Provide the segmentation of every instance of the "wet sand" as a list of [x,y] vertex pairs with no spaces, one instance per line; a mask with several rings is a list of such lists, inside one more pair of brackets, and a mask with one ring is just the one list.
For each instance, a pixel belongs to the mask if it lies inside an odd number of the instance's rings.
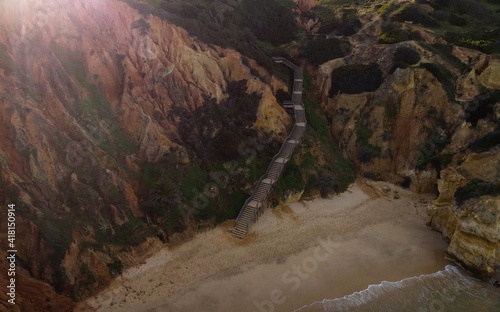
[[150,259],[143,265],[129,269],[107,289],[78,306],[77,311],[241,311],[292,311],[315,301],[340,297],[365,289],[371,284],[377,284],[383,281],[397,281],[407,277],[432,273],[443,269],[448,262],[444,257],[447,246],[440,234],[425,227],[425,206],[433,199],[432,195],[418,195],[383,182],[358,182],[346,192],[332,199],[319,199],[266,210],[256,224],[251,227],[250,234],[242,241],[229,235],[230,224],[224,224],[212,230],[200,234],[190,241],[172,249],[166,248]]

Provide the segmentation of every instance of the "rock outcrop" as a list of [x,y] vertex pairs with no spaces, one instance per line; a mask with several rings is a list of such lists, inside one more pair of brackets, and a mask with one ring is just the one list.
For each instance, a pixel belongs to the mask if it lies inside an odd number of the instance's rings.
[[[428,223],[431,227],[442,232],[450,241],[448,252],[453,258],[482,277],[490,277],[494,273],[494,269],[500,262],[500,198],[497,191],[491,195],[483,194],[485,190],[479,189],[486,185],[500,189],[500,171],[496,170],[500,165],[500,152],[497,150],[481,154],[473,154],[468,157],[461,166],[456,169],[450,168],[444,170],[438,183],[439,197],[428,208],[427,213],[429,218]],[[457,190],[458,186],[464,186],[466,182],[471,183],[474,179],[484,181],[492,184],[483,184],[472,189],[461,188]],[[456,199],[464,196],[463,192],[471,192],[478,193],[473,196],[467,196],[465,201]]]
[[453,207],[454,196],[457,188],[465,184],[466,179],[453,168],[447,168],[441,172],[441,178],[438,182],[439,197],[428,207],[427,214],[429,219],[428,223],[431,227],[440,231],[447,237],[452,237],[456,229],[457,221],[453,213]]

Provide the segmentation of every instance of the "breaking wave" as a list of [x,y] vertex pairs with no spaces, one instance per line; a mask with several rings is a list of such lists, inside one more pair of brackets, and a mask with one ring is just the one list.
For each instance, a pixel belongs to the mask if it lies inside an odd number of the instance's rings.
[[477,280],[458,267],[449,265],[444,270],[431,274],[408,278],[395,282],[383,282],[377,285],[371,285],[365,290],[332,300],[326,299],[301,308],[295,311],[308,312],[376,311],[419,312],[439,312],[448,311],[453,312],[500,311],[500,289],[494,287],[489,283]]

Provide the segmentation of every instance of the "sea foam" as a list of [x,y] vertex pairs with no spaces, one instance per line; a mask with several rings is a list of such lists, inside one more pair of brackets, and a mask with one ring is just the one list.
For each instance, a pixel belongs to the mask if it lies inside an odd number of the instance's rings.
[[389,282],[385,281],[377,285],[370,285],[367,289],[336,299],[326,299],[301,308],[295,311],[306,312],[378,311],[438,312],[447,311],[453,312],[486,311],[500,311],[500,289],[492,287],[489,283],[475,279],[457,266],[447,265],[445,270],[430,274],[407,278],[397,282]]

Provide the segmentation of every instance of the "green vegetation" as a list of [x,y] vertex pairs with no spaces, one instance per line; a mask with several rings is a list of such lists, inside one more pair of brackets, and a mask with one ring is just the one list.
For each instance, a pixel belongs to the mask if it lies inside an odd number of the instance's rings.
[[386,133],[392,133],[394,129],[395,125],[396,118],[399,108],[399,101],[396,100],[390,97],[387,101],[382,102],[381,104],[384,108],[384,129]]
[[286,165],[285,169],[282,174],[280,178],[276,184],[274,191],[281,196],[282,199],[284,199],[284,195],[288,192],[292,192],[293,193],[301,191],[305,189],[305,183],[301,173],[301,169],[296,163],[293,157]]
[[[76,114],[79,118],[79,122],[83,123],[85,128],[97,128],[96,132],[100,134],[98,145],[108,153],[118,159],[120,155],[117,151],[128,154],[134,153],[137,149],[137,145],[126,131],[118,126],[109,104],[103,92],[96,86],[90,83],[87,79],[86,69],[81,56],[67,51],[53,43],[51,46],[52,50],[65,69],[68,74],[76,79],[87,91],[88,96],[75,106]],[[102,126],[102,124],[108,125],[108,128]]]
[[465,109],[465,120],[470,123],[474,126],[476,126],[479,120],[483,119],[488,118],[494,114],[494,105],[500,101],[500,90],[486,90],[478,95],[469,103]]
[[[296,38],[298,34],[298,28],[295,22],[296,15],[292,9],[295,4],[290,0],[254,0],[228,1],[226,5],[221,5],[221,1],[203,0],[171,0],[167,1],[153,0],[122,0],[140,11],[145,18],[149,13],[155,15],[187,30],[191,36],[205,43],[217,45],[226,48],[234,48],[244,55],[253,59],[272,72],[280,72],[282,68],[271,60],[264,50],[270,51],[274,54],[287,54],[282,46]],[[138,29],[144,29],[143,33],[148,32],[145,24],[141,25],[137,24]]]
[[141,36],[146,36],[150,29],[150,25],[144,18],[140,18],[139,20],[133,22],[131,26],[132,29],[139,29]]
[[121,274],[122,274],[123,268],[124,267],[122,262],[120,259],[116,258],[114,258],[112,262],[107,264],[108,267],[111,275],[114,276]]
[[16,64],[12,58],[8,53],[6,48],[1,42],[0,44],[0,68],[2,68],[7,74],[11,74],[15,72],[16,68]]
[[256,37],[257,39],[269,42],[275,45],[283,44],[295,39],[298,29],[294,19],[294,15],[290,9],[279,2],[275,0],[243,0],[237,9],[239,16],[239,24],[241,28],[248,27]]
[[378,12],[382,17],[386,17],[400,7],[400,4],[394,1],[389,1],[389,2],[383,5],[379,8]]
[[300,56],[308,60],[308,62],[312,64],[317,66],[322,64],[328,61],[337,58],[341,58],[351,53],[352,47],[346,39],[331,38],[327,39],[317,39],[308,43],[300,49]]
[[[309,127],[320,137],[324,140],[331,138],[329,127],[323,112],[319,110],[319,106],[316,102],[310,99],[305,103],[306,107],[306,116]],[[308,103],[311,107],[307,107]]]
[[145,200],[140,206],[154,223],[162,228],[168,238],[171,234],[184,231],[188,223],[204,226],[210,226],[223,221],[236,218],[243,204],[250,194],[242,190],[255,183],[265,172],[273,155],[279,148],[274,142],[259,141],[255,140],[256,133],[250,131],[245,139],[246,144],[240,146],[241,141],[236,143],[236,155],[226,163],[222,160],[227,158],[217,150],[212,150],[201,160],[196,160],[189,164],[183,164],[173,158],[157,164],[144,164],[145,190]]
[[325,197],[344,191],[356,178],[355,170],[351,163],[343,157],[341,150],[336,146],[330,133],[328,123],[321,108],[318,103],[305,95],[303,99],[306,111],[306,117],[308,121],[305,137],[302,144],[297,148],[292,159],[288,163],[279,180],[274,191],[279,198],[284,199],[290,190],[292,192],[304,190],[304,197],[319,195]]
[[162,2],[164,2],[164,0],[143,0],[146,2],[150,5],[156,9],[160,9],[161,7]]
[[402,6],[391,13],[391,19],[398,22],[403,22],[408,21],[428,27],[432,28],[439,27],[439,23],[435,19],[431,17],[421,10],[421,7],[417,4],[413,3],[409,3]]
[[492,132],[491,132],[480,138],[471,143],[469,147],[470,147],[473,152],[479,153],[486,152],[496,146],[500,146],[500,130],[496,130]]
[[372,130],[362,124],[358,123],[356,130],[356,143],[358,147],[358,151],[359,159],[361,163],[367,163],[377,157],[381,156],[381,147],[373,145],[369,143],[369,139],[371,138],[373,134]]
[[308,91],[312,89],[312,78],[310,73],[305,70],[304,69],[303,76],[303,86],[304,90]]
[[466,185],[458,188],[455,194],[455,199],[459,205],[463,204],[467,200],[487,195],[496,196],[500,195],[500,186],[489,182],[478,179],[473,179],[468,181]]
[[78,301],[84,298],[89,295],[90,291],[91,290],[95,289],[96,283],[98,283],[96,277],[91,270],[87,265],[83,264],[80,268],[79,277],[81,277],[77,280],[76,284],[71,291],[70,296],[74,301]]
[[461,72],[470,70],[468,66],[463,63],[455,56],[452,53],[453,45],[437,44],[428,44],[424,42],[419,42],[419,45],[425,49],[435,54],[440,56],[443,60],[448,62],[452,66],[460,70]]
[[[500,28],[487,29],[480,29],[462,34],[461,36],[457,36],[458,35],[449,32],[445,38],[459,45],[473,49],[479,50],[485,53],[500,53]],[[459,37],[457,41],[456,37]]]
[[351,162],[344,158],[342,152],[335,143],[330,133],[329,126],[323,111],[317,102],[306,96],[302,99],[305,106],[308,125],[304,142],[295,154],[297,154],[298,164],[301,169],[303,178],[306,184],[305,191],[305,195],[309,196],[319,190],[321,196],[326,197],[334,193],[339,193],[345,190],[356,179],[356,173],[354,167]]
[[422,63],[418,66],[421,68],[424,68],[430,72],[431,72],[434,77],[441,83],[448,96],[449,100],[453,101],[455,98],[455,78],[450,71],[443,66],[439,64],[435,63]]
[[350,36],[356,33],[361,28],[361,23],[357,15],[359,10],[350,8],[340,8],[337,6],[329,7],[320,2],[321,3],[312,10],[313,17],[314,16],[320,17],[321,23],[318,33],[327,35],[344,36]]
[[40,219],[35,222],[39,228],[43,239],[47,246],[52,249],[50,260],[50,264],[53,268],[57,270],[72,240],[71,234],[68,231],[68,225],[64,218],[56,218],[46,215]]
[[431,5],[437,10],[434,14],[439,17],[440,27],[435,29],[436,33],[444,37],[444,39],[451,43],[473,49],[479,50],[485,53],[499,53],[500,49],[500,32],[499,28],[500,20],[498,13],[500,8],[500,5],[494,1],[476,0],[457,0],[455,1],[431,1]]
[[392,23],[387,23],[383,25],[381,33],[379,37],[379,43],[384,44],[392,44],[410,40],[418,41],[422,39],[420,34],[406,30],[401,28],[399,24],[391,22]]
[[430,163],[435,169],[438,173],[440,170],[448,165],[452,161],[453,155],[446,153],[442,153],[443,149],[450,143],[451,139],[447,135],[438,133],[435,129],[426,129],[429,135],[427,139],[422,143],[419,153],[419,157],[417,161],[416,168],[422,170],[426,168]]
[[368,144],[369,139],[371,138],[373,134],[372,130],[367,127],[361,125],[358,125],[357,129],[356,127],[356,143]]
[[467,19],[464,18],[456,14],[453,13],[449,15],[448,20],[451,25],[462,27],[466,26],[468,23]]
[[407,32],[399,28],[394,27],[390,27],[392,28],[385,29],[383,33],[379,36],[379,43],[384,44],[392,44],[406,41],[410,38],[407,36]]

